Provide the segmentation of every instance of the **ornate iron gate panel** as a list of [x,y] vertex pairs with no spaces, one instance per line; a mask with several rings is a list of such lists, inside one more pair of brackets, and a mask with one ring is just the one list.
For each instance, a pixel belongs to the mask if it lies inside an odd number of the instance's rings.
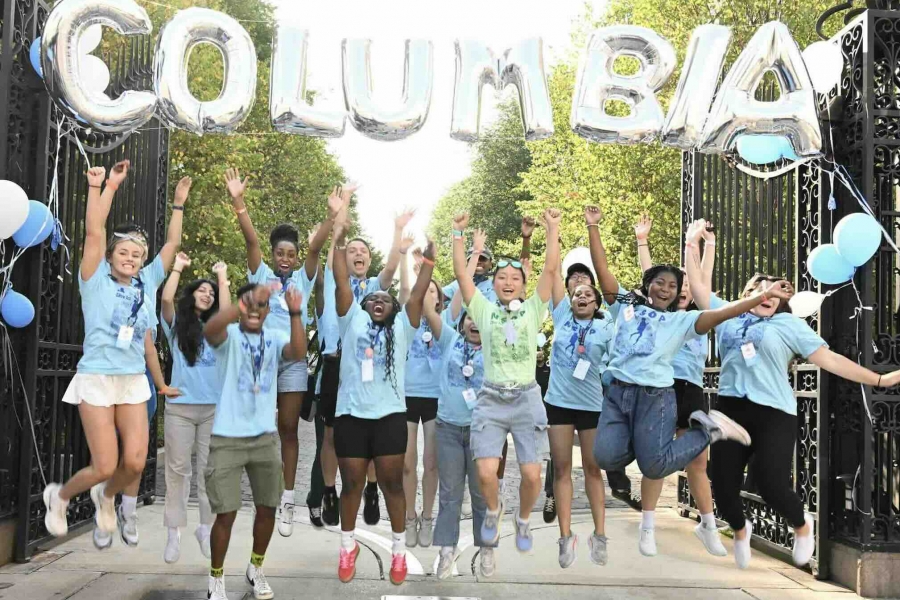
[[[48,535],[43,525],[44,508],[41,498],[44,481],[63,481],[90,461],[76,408],[60,402],[82,352],[83,325],[77,279],[84,229],[87,184],[84,174],[89,166],[72,134],[64,136],[57,150],[58,113],[29,63],[29,46],[41,30],[49,11],[46,3],[33,0],[0,0],[0,39],[0,140],[0,178],[16,181],[35,199],[48,198],[55,169],[59,180],[59,218],[69,239],[70,265],[63,250],[53,251],[48,243],[28,251],[12,271],[15,288],[30,298],[36,310],[35,322],[24,330],[10,330],[15,360],[9,365],[0,357],[0,446],[0,519],[18,517],[15,559],[25,561]],[[78,136],[92,163],[110,168],[115,162],[127,158],[133,163],[129,179],[117,194],[109,222],[137,221],[150,233],[151,256],[163,245],[165,232],[168,150],[168,133],[154,120],[140,133],[125,138],[81,131]],[[118,94],[124,89],[151,89],[152,39],[133,39],[105,58],[114,76],[111,93]],[[151,501],[155,490],[156,456],[156,422],[151,423],[150,449],[140,493],[144,501]],[[90,521],[93,508],[87,493],[72,500],[68,518],[72,528]],[[7,242],[7,257],[13,247]]]

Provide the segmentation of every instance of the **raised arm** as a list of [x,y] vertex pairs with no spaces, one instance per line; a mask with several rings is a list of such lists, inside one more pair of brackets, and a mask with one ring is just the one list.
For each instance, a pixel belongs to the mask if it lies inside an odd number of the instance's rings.
[[[466,266],[466,272],[470,281],[473,282],[480,256],[486,245],[487,236],[485,231],[477,228],[473,233],[473,251]],[[451,317],[454,321],[458,318],[462,310],[463,300],[462,294],[458,286],[456,291],[453,295],[450,305]]]
[[454,274],[457,280],[464,304],[468,305],[475,293],[476,289],[472,276],[467,271],[465,255],[465,229],[468,225],[469,217],[468,213],[463,213],[453,218],[453,229],[452,252]]
[[400,283],[398,296],[398,300],[401,305],[405,305],[409,299],[411,287],[410,284],[410,270],[409,251],[413,244],[414,240],[414,236],[410,233],[404,235],[401,241],[399,251],[401,258],[399,269],[399,277]]
[[217,276],[217,298],[219,305],[219,311],[224,310],[229,308],[232,304],[230,288],[230,283],[228,279],[227,267],[226,263],[220,261],[213,265],[212,270]]
[[536,226],[536,222],[534,218],[526,216],[522,218],[521,229],[522,245],[520,253],[520,259],[527,259],[531,257],[530,246],[533,233]]
[[703,283],[709,290],[712,290],[712,282],[716,253],[716,237],[711,223],[707,222],[701,233],[701,235],[704,241],[703,256],[701,264]]
[[900,383],[900,370],[881,375],[872,371],[841,355],[837,354],[826,347],[822,346],[808,357],[808,361],[829,372],[851,381],[875,387],[884,388],[892,387]]
[[723,322],[748,312],[770,298],[778,298],[783,302],[787,302],[793,294],[793,289],[790,283],[784,280],[775,283],[767,289],[755,293],[746,298],[732,302],[718,309],[702,311],[695,324],[696,333],[704,335]]
[[544,268],[538,281],[536,292],[543,303],[547,303],[551,298],[554,282],[558,278],[561,267],[560,262],[560,251],[559,228],[561,220],[561,212],[555,208],[549,208],[544,212],[543,219],[547,234],[547,243]]
[[349,206],[350,199],[357,188],[356,184],[346,183],[342,186],[336,186],[327,199],[327,219],[315,227],[309,238],[309,248],[304,265],[308,279],[314,278],[318,270],[321,252],[332,232],[334,221],[345,205]]
[[92,277],[105,255],[107,240],[106,223],[115,193],[120,183],[124,180],[130,165],[129,161],[122,161],[114,166],[105,188],[103,186],[106,171],[104,167],[93,167],[87,171],[87,176],[89,188],[85,219],[85,238],[80,269],[81,280],[87,281]]
[[179,253],[175,256],[174,265],[161,294],[161,316],[170,327],[173,323],[175,312],[175,303],[176,295],[180,280],[183,270],[191,265],[191,259],[184,253]]
[[381,287],[381,289],[386,290],[390,288],[393,282],[393,278],[400,263],[400,253],[399,251],[402,240],[403,231],[415,214],[415,209],[403,212],[395,218],[394,238],[388,256],[385,266],[378,276]]
[[302,316],[302,311],[304,300],[302,293],[294,286],[290,286],[285,293],[285,300],[288,305],[291,327],[290,345],[284,347],[282,354],[283,358],[288,361],[297,361],[305,359],[307,354],[307,339]]
[[184,214],[184,207],[191,189],[192,181],[191,177],[183,177],[176,186],[173,208],[167,233],[167,238],[165,243],[161,249],[159,254],[161,259],[164,272],[168,272],[172,267],[175,256],[181,246]]
[[[685,267],[687,272],[689,286],[695,303],[700,309],[705,310],[709,309],[711,305],[711,289],[710,284],[704,274],[703,266],[701,267],[698,241],[705,226],[705,222],[701,219],[691,224],[686,232],[685,253]],[[703,261],[714,261],[714,250],[710,257],[704,257]],[[706,250],[707,254],[710,254],[710,250]]]
[[[324,296],[324,274],[322,270],[319,270],[314,284],[314,297],[316,314],[320,319],[324,312],[325,299]],[[332,253],[329,250],[329,255]]]
[[435,243],[429,239],[423,253],[423,261],[415,284],[410,294],[409,300],[406,306],[407,315],[412,326],[416,328],[420,326],[424,300],[429,285],[432,279],[436,252]]
[[262,253],[258,237],[246,207],[244,198],[248,183],[249,176],[241,180],[238,169],[228,168],[225,174],[226,187],[232,200],[232,205],[236,213],[247,250],[247,265],[251,273],[255,273],[259,269],[262,259]]
[[[431,331],[434,336],[435,340],[440,340],[443,328],[443,320],[433,304],[429,302],[423,302],[423,315]],[[459,295],[458,290],[454,296]]]
[[598,206],[587,206],[585,210],[585,218],[589,236],[589,243],[592,262],[599,279],[600,288],[607,303],[613,305],[619,292],[619,285],[615,276],[610,272],[605,252],[599,232],[599,224],[602,219],[602,212]]
[[239,300],[237,304],[232,304],[223,310],[219,310],[206,324],[204,328],[204,335],[208,343],[214,347],[221,345],[227,338],[227,327],[238,319],[242,313],[246,313],[249,309],[268,305],[270,293],[268,288],[258,284],[255,288],[246,292]]
[[647,214],[643,214],[634,227],[637,244],[638,255],[641,271],[645,272],[653,266],[648,241],[653,221]]
[[336,287],[335,292],[336,310],[339,317],[347,314],[354,300],[353,292],[350,283],[346,257],[346,236],[349,225],[349,221],[342,217],[335,221],[333,232],[333,270]]

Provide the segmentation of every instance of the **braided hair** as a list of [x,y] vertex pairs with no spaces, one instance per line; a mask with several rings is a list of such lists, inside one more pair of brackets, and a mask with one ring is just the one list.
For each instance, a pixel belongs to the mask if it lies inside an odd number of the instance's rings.
[[[216,285],[208,279],[199,279],[192,282],[185,287],[177,304],[173,331],[178,342],[178,346],[189,366],[195,365],[203,343],[203,331],[204,325],[219,309],[219,300]],[[212,287],[214,294],[214,298],[212,306],[198,316],[195,309],[196,305],[194,294],[205,283]]]
[[[666,272],[671,274],[675,277],[677,288],[680,292],[683,284],[684,274],[680,268],[676,266],[667,264],[655,265],[644,272],[640,290],[640,294],[632,293],[621,295],[617,295],[616,300],[621,303],[639,306],[653,306],[648,300],[649,288],[652,281],[662,273]],[[666,308],[666,312],[676,312],[678,308],[677,296],[670,305]]]
[[[576,292],[579,287],[587,287],[591,289],[594,295],[595,302],[597,306],[596,307],[592,318],[600,320],[606,318],[605,312],[602,309],[602,305],[603,297],[599,289],[595,285],[581,284],[575,290]],[[574,317],[574,308],[572,311]],[[572,297],[570,295],[570,302]]]
[[[392,311],[390,316],[385,319],[382,323],[375,323],[373,320],[373,326],[384,329],[385,337],[385,374],[384,381],[390,381],[395,393],[399,393],[397,387],[397,381],[394,362],[394,345],[393,326],[397,315],[402,310],[398,300],[393,295],[389,295],[391,299]],[[369,298],[379,292],[372,292],[363,297],[360,301],[360,305],[365,311],[365,306]]]

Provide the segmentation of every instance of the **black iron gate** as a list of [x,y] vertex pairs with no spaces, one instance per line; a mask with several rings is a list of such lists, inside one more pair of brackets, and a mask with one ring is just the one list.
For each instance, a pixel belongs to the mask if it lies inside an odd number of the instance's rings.
[[[14,360],[0,360],[0,519],[18,518],[15,559],[25,561],[48,535],[43,525],[44,510],[41,495],[45,481],[63,481],[90,461],[76,409],[60,401],[80,359],[83,328],[77,279],[83,237],[87,184],[84,174],[89,166],[73,134],[64,135],[57,146],[60,116],[29,62],[29,45],[42,29],[49,10],[46,2],[31,0],[0,0],[0,159],[0,178],[18,182],[31,198],[47,200],[55,170],[59,187],[59,218],[68,237],[68,253],[52,250],[49,243],[27,251],[14,268],[12,280],[16,289],[30,298],[36,309],[35,322],[24,330],[10,330]],[[109,222],[136,221],[150,232],[150,251],[152,256],[163,244],[165,231],[168,153],[168,133],[154,120],[144,130],[129,137],[118,137],[82,130],[76,134],[92,165],[110,167],[119,160],[131,159],[132,170],[127,181],[117,193]],[[105,47],[104,56],[112,71],[111,94],[116,95],[125,89],[150,89],[152,85],[152,40],[133,38],[115,50]],[[156,424],[151,422],[150,450],[140,494],[146,502],[151,500],[155,489]],[[86,494],[72,500],[68,520],[73,527],[90,521],[93,507]],[[11,242],[6,242],[6,260],[12,252]]]

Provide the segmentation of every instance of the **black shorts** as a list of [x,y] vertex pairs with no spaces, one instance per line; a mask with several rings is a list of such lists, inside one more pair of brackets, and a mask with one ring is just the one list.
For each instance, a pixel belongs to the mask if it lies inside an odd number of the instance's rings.
[[436,419],[438,407],[438,398],[406,397],[406,408],[407,406],[406,418],[408,422],[417,424],[420,420],[423,424]]
[[574,425],[577,431],[585,431],[597,428],[601,413],[598,411],[591,411],[563,408],[552,405],[544,402],[549,425]]
[[321,357],[323,361],[321,375],[322,373],[320,388],[318,413],[322,418],[326,426],[331,427],[334,425],[336,407],[340,373],[340,355],[333,356],[329,355]]
[[376,457],[405,454],[407,449],[407,427],[405,413],[395,413],[379,419],[362,419],[347,415],[338,416],[334,421],[334,442],[337,458],[357,458],[372,459]]
[[677,411],[677,416],[676,429],[686,429],[690,428],[689,417],[695,411],[700,410],[704,412],[708,412],[708,406],[706,398],[702,388],[692,383],[685,380],[675,379],[673,387],[676,395]]

